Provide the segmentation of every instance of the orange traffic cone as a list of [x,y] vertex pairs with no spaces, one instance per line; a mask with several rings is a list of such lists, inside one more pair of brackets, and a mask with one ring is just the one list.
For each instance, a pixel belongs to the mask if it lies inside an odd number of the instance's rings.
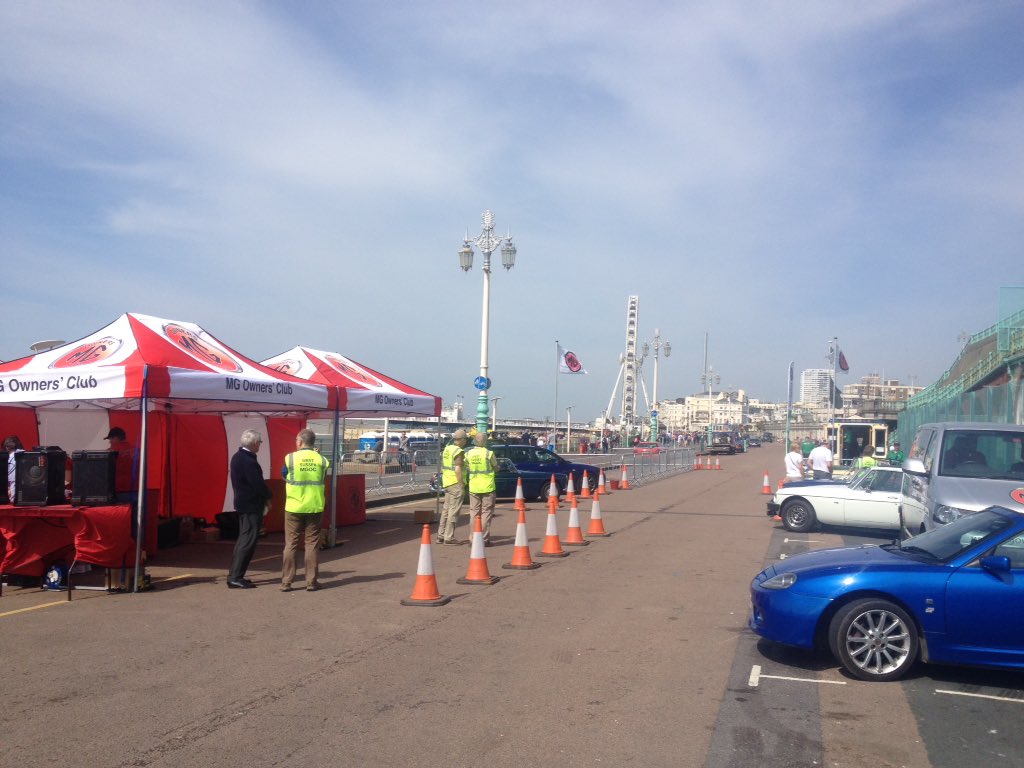
[[780,477],[777,488],[781,490],[784,486],[785,482],[785,477]]
[[576,503],[576,496],[573,476],[572,472],[569,472],[567,481],[566,496],[566,500],[570,505]]
[[595,498],[592,503],[590,519],[587,534],[588,537],[606,537],[611,535],[605,531],[601,514],[599,499]]
[[721,468],[720,459],[716,457],[715,470],[721,470]]
[[584,498],[590,498],[591,496],[589,476],[587,470],[584,470],[582,478],[582,485],[580,497]]
[[568,546],[587,546],[590,542],[584,540],[579,521],[579,517],[577,505],[575,499],[571,504],[569,515],[569,520],[567,529],[566,538],[562,543]]
[[490,575],[484,550],[483,534],[481,520],[481,515],[477,515],[473,517],[474,523],[471,538],[471,552],[466,576],[457,580],[458,584],[487,585],[496,583],[500,578]]
[[439,606],[450,602],[451,597],[440,595],[433,569],[431,553],[430,534],[430,524],[425,524],[422,531],[416,580],[411,598],[400,600],[402,605],[419,606]]
[[525,512],[521,509],[519,512],[512,558],[511,562],[503,565],[503,569],[529,570],[538,568],[542,564],[533,562],[529,550],[528,539],[526,529]]
[[699,454],[695,456],[694,470],[702,470],[703,468],[702,462],[702,458]]
[[598,481],[594,492],[594,496],[598,497],[605,492],[605,477],[604,473],[603,468],[599,470]]
[[628,478],[628,468],[624,463],[621,468],[621,478],[619,484],[620,490],[629,490],[631,487]]
[[770,485],[769,477],[767,469],[765,470],[763,480],[763,484],[761,493],[765,495],[771,495],[772,491]]
[[558,534],[556,514],[555,510],[549,510],[547,521],[546,535],[544,545],[542,551],[536,554],[541,557],[564,557],[570,554],[562,549]]
[[517,511],[525,512],[527,508],[525,504],[525,499],[523,490],[522,480],[520,476],[517,480],[514,509]]
[[559,500],[558,493],[558,487],[556,477],[552,473],[548,491],[548,507],[549,513],[554,513],[557,509]]

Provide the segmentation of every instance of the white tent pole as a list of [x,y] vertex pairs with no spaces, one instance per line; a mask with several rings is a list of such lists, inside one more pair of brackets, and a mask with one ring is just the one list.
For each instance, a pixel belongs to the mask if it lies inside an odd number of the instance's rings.
[[148,363],[144,367],[141,406],[141,423],[139,457],[136,480],[138,487],[136,518],[136,543],[133,593],[138,593],[141,571],[142,546],[145,535],[144,523],[146,514],[145,503],[148,418]]
[[338,453],[340,411],[337,405],[335,407],[332,439],[331,464],[332,475],[330,508],[330,524],[328,536],[328,545],[333,548],[336,544],[337,509],[338,481],[339,474],[338,467]]

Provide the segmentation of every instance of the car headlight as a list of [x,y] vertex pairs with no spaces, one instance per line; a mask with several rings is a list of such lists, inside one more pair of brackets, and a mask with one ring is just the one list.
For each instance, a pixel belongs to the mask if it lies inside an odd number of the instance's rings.
[[948,524],[965,515],[970,514],[970,511],[950,506],[942,505],[937,505],[933,514],[933,519],[937,522],[943,524]]
[[788,572],[779,574],[761,583],[760,586],[765,589],[778,590],[787,589],[797,582],[797,574]]

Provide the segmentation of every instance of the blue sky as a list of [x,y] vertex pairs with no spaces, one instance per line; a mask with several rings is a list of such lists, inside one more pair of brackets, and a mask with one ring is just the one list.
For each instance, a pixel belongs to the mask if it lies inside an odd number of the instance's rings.
[[841,384],[871,373],[929,384],[955,360],[961,332],[974,333],[995,323],[999,286],[1024,284],[1021,251],[1024,238],[1024,6],[1018,2],[884,2],[391,3],[61,2],[0,4],[0,256],[5,264],[0,360],[20,357],[39,338],[79,339],[128,310],[194,322],[257,361],[299,344],[336,351],[449,400],[472,397],[480,350],[481,256],[467,275],[457,268],[464,233],[479,234],[483,210],[494,210],[499,233],[512,232],[519,254],[513,271],[496,270],[492,282],[490,369],[501,415],[544,418],[553,410],[556,338],[577,354],[590,374],[559,379],[559,406],[589,420],[606,408],[624,346],[627,296],[640,295],[640,336],[650,339],[656,327],[673,350],[660,364],[659,397],[678,397],[700,391],[705,331],[721,384],[763,399],[785,399],[786,368],[824,367],[828,339],[837,336],[852,368]]

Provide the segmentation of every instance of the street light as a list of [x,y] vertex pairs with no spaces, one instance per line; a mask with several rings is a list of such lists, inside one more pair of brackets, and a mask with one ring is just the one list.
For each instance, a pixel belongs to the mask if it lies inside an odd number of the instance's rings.
[[571,426],[571,412],[575,405],[571,405],[566,407],[566,423],[567,427],[566,436],[566,454],[571,452],[570,444]]
[[659,350],[663,348],[666,359],[671,354],[671,343],[661,341],[660,330],[656,328],[654,333],[654,337],[650,345],[645,341],[643,345],[643,353],[646,358],[649,349],[653,349],[654,357],[653,391],[652,396],[653,406],[651,420],[652,441],[657,441],[658,435],[658,382],[659,360]]
[[458,252],[462,271],[468,271],[472,268],[473,258],[473,244],[479,247],[484,256],[483,270],[484,274],[481,340],[481,351],[480,374],[473,384],[479,390],[477,406],[476,425],[478,432],[485,432],[487,428],[488,410],[488,391],[492,383],[488,377],[488,349],[491,255],[504,241],[505,245],[501,247],[502,266],[509,271],[514,265],[517,251],[510,234],[503,238],[494,236],[494,214],[488,209],[482,214],[483,228],[481,234],[475,239],[471,239],[467,233],[463,246]]
[[708,394],[708,428],[707,445],[709,449],[713,439],[713,423],[712,412],[713,408],[712,393],[712,384],[720,382],[720,375],[714,371],[713,367],[708,364],[708,334],[706,331],[705,336],[704,363],[704,372],[701,377],[702,386],[706,385]]
[[496,432],[496,425],[497,403],[500,399],[503,399],[502,396],[495,396],[490,399],[491,403],[491,428],[492,432]]

